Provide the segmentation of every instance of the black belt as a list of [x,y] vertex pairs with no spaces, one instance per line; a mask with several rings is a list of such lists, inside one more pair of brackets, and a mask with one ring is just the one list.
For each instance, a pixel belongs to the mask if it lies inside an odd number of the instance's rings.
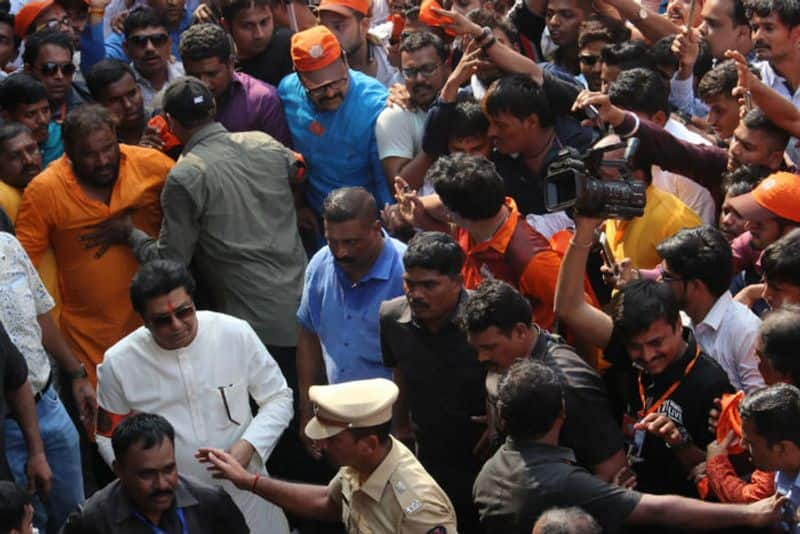
[[53,373],[51,372],[48,377],[47,381],[41,390],[33,396],[36,404],[40,401],[51,385],[53,376]]

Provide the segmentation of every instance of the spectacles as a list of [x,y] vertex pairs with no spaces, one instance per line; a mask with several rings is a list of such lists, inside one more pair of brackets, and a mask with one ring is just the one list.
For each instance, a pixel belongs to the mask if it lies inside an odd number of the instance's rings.
[[159,47],[165,45],[169,39],[169,35],[166,33],[157,33],[159,34],[141,35],[134,35],[127,38],[127,41],[131,43],[134,46],[142,48],[146,46],[149,41],[155,47]]
[[660,278],[663,282],[678,281],[682,281],[682,278],[671,273],[665,270],[664,270],[663,266],[658,265],[658,269]]
[[36,31],[46,28],[50,28],[69,27],[71,23],[69,17],[65,16],[60,19],[56,19],[50,20],[41,24],[37,25]]
[[600,60],[600,56],[593,55],[589,54],[579,55],[579,61],[584,64],[588,66],[593,66]]
[[47,76],[52,76],[60,71],[65,76],[71,76],[75,73],[76,69],[75,65],[71,62],[64,63],[46,62],[39,69],[42,75]]
[[309,96],[319,98],[326,96],[329,89],[336,91],[341,90],[347,82],[349,78],[345,77],[310,89],[306,87],[306,90]]
[[427,78],[433,75],[440,67],[441,63],[429,63],[416,68],[406,68],[400,69],[405,79],[412,80],[416,78],[418,74],[422,74],[423,78]]
[[188,304],[169,313],[168,314],[155,316],[149,319],[149,323],[156,328],[163,328],[172,324],[174,318],[180,321],[184,321],[194,315],[195,309],[193,304]]

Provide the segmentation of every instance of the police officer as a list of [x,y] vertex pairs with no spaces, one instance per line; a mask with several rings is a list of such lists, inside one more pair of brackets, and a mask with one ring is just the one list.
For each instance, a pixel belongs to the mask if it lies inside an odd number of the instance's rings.
[[342,521],[349,533],[451,534],[456,532],[456,519],[452,504],[444,492],[405,446],[390,435],[392,407],[398,395],[398,388],[393,382],[381,378],[310,387],[308,395],[316,413],[305,428],[305,433],[331,462],[341,468],[327,487],[292,483],[252,474],[244,470],[230,454],[217,449],[201,449],[197,456],[218,478],[226,478],[242,489],[248,489],[295,515],[319,520]]

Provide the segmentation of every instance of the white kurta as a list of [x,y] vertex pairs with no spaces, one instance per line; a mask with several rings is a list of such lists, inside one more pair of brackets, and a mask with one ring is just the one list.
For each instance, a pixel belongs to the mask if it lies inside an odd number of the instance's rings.
[[[117,414],[126,414],[132,411],[157,413],[168,419],[175,429],[176,462],[180,474],[193,476],[205,482],[222,486],[231,496],[243,513],[252,533],[288,534],[288,524],[282,510],[252,493],[239,490],[230,483],[213,479],[204,466],[193,456],[200,447],[228,448],[241,438],[250,442],[256,450],[248,469],[266,475],[264,464],[293,415],[292,394],[278,366],[247,322],[227,315],[206,311],[198,311],[198,334],[189,346],[175,350],[165,350],[158,346],[148,330],[142,326],[110,348],[98,370],[98,404],[107,411]],[[110,466],[113,457],[110,439],[98,436],[97,441],[101,453]],[[249,395],[258,403],[259,411],[255,418],[250,414]],[[220,387],[224,387],[230,418],[226,412]]]

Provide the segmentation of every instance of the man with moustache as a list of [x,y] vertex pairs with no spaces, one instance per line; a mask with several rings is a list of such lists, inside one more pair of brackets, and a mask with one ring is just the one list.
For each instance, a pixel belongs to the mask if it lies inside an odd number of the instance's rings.
[[9,76],[0,83],[0,114],[5,122],[18,122],[28,127],[40,149],[43,167],[63,155],[63,145],[60,125],[51,119],[52,115],[47,91],[44,85],[34,77],[26,73],[19,72]]
[[42,171],[42,160],[41,153],[30,129],[23,124],[11,122],[0,126],[0,206],[13,222],[16,218],[21,200],[23,190],[34,177]]
[[240,511],[224,490],[180,474],[176,464],[175,429],[161,414],[137,413],[123,421],[115,428],[111,440],[115,455],[114,470],[118,479],[96,493],[77,511],[69,516],[60,534],[144,534],[173,532],[246,534],[250,532]]
[[[208,484],[221,485],[193,456],[202,445],[228,450],[242,468],[267,477],[264,465],[292,416],[292,394],[277,364],[247,322],[227,315],[209,311],[196,311],[193,296],[195,282],[183,264],[167,260],[156,260],[142,266],[131,283],[130,300],[145,324],[111,347],[98,371],[98,409],[97,442],[104,459],[110,466],[121,460],[113,443],[113,433],[118,423],[136,412],[160,413],[175,426],[175,464],[178,470]],[[288,534],[288,522],[279,508],[263,503],[253,495],[224,483],[223,488],[238,506],[252,531],[262,533],[268,524],[270,533]],[[251,398],[256,408],[255,414],[250,406]]]
[[141,143],[147,120],[142,93],[136,82],[135,74],[130,65],[115,59],[105,59],[94,65],[89,71],[86,76],[87,85],[95,101],[103,106],[114,116],[117,123],[117,132],[120,142],[133,145],[137,145]]
[[317,216],[322,215],[322,204],[328,194],[339,187],[360,186],[368,190],[380,206],[393,202],[380,160],[375,133],[375,122],[386,105],[387,91],[376,79],[349,68],[346,56],[333,33],[324,26],[316,26],[293,35],[291,52],[296,72],[285,77],[279,85],[279,92],[295,150],[304,155],[308,166],[306,200]]
[[480,442],[486,427],[473,419],[485,412],[484,371],[456,318],[468,299],[461,272],[465,255],[458,243],[449,235],[439,232],[422,232],[412,238],[403,257],[405,295],[382,303],[380,311],[380,334],[383,363],[393,369],[393,379],[400,391],[399,400],[395,409],[394,436],[408,443],[416,441],[419,460],[443,488],[454,504],[460,533],[479,532],[478,518],[472,503],[472,486],[482,463],[484,450]]

